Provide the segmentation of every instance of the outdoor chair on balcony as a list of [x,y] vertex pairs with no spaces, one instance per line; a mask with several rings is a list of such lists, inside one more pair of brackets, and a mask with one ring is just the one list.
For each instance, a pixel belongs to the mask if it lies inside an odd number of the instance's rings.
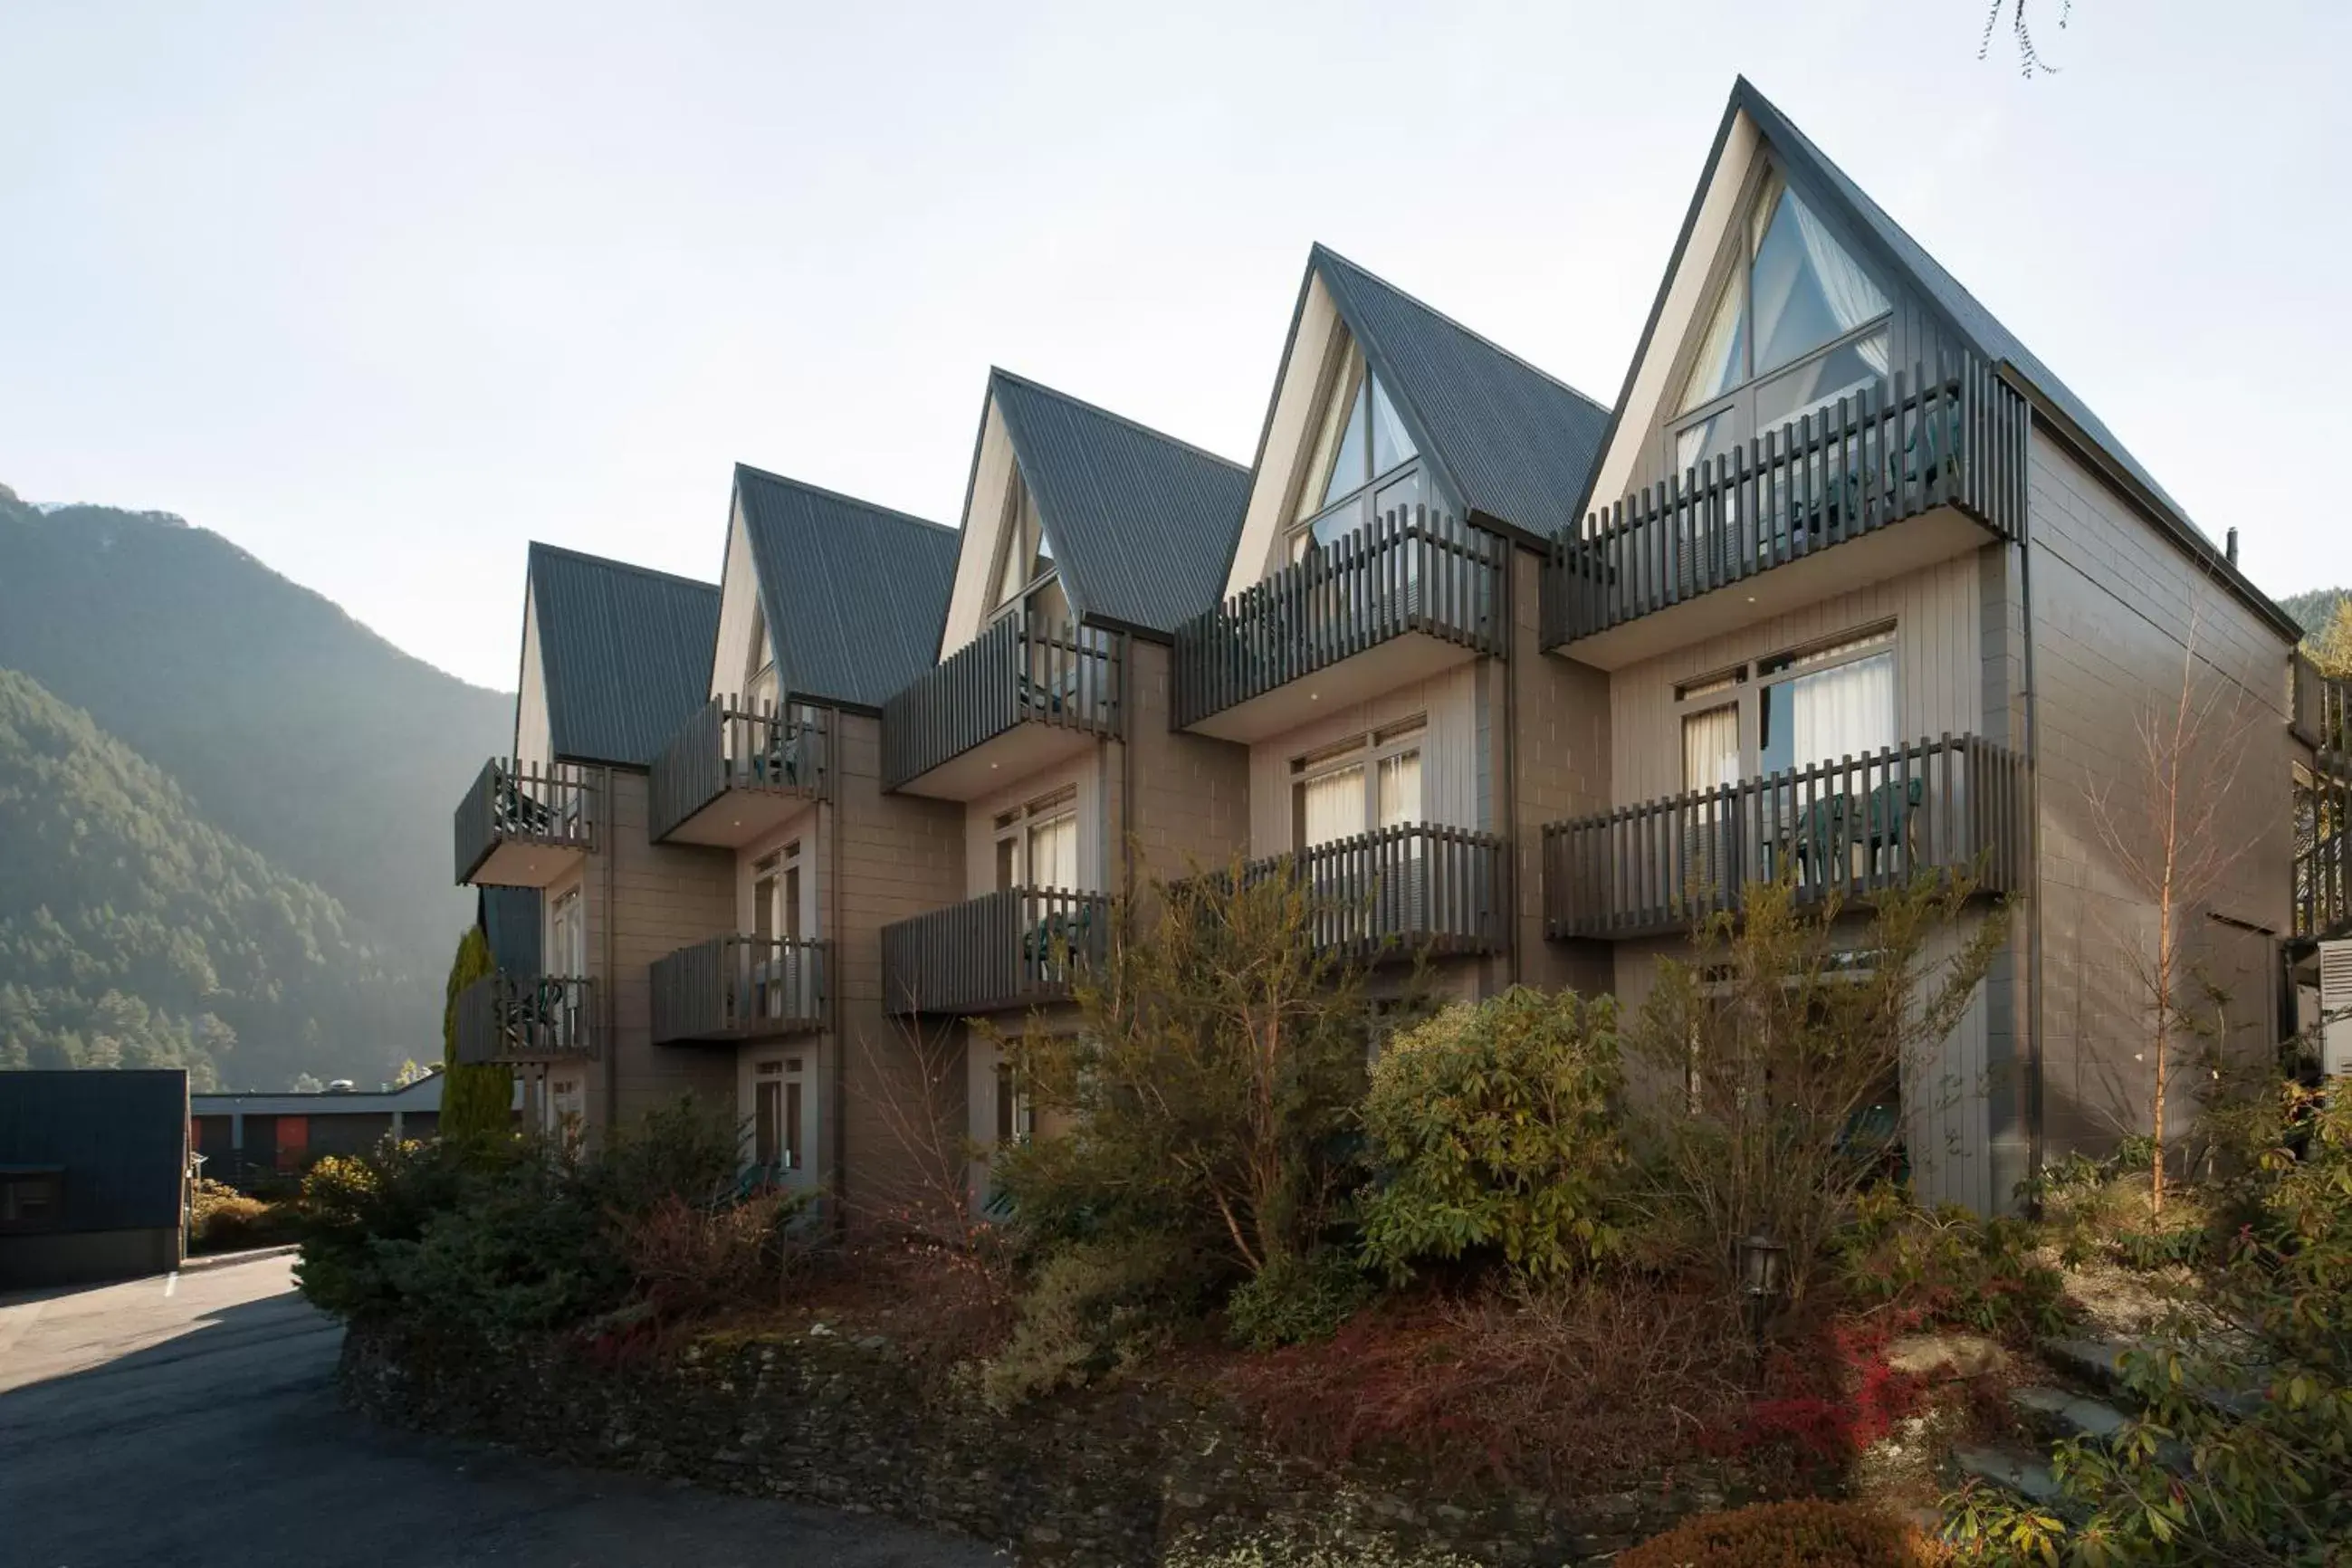
[[1065,979],[1067,961],[1086,955],[1095,913],[1094,906],[1085,904],[1072,910],[1055,910],[1039,919],[1023,937],[1022,956],[1024,967],[1048,980]]
[[542,837],[557,836],[558,813],[555,807],[525,792],[517,779],[501,773],[493,803],[493,830],[501,837]]
[[1915,853],[1917,814],[1926,805],[1926,778],[1916,775],[1906,781],[1891,780],[1858,794],[1836,794],[1816,800],[1801,811],[1781,837],[1780,853],[1792,855],[1805,872],[1802,880],[1828,879],[1838,876],[1837,857],[1860,847],[1873,874],[1891,870],[1886,857]]
[[802,785],[806,747],[804,735],[797,731],[787,734],[779,734],[772,744],[754,752],[751,760],[752,776],[756,783],[796,789]]

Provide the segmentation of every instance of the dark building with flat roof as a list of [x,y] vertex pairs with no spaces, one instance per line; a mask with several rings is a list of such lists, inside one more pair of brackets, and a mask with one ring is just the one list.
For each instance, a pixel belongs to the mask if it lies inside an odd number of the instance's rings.
[[0,1289],[164,1273],[179,1267],[184,1250],[189,1131],[189,1089],[183,1069],[92,1070],[0,1072]]

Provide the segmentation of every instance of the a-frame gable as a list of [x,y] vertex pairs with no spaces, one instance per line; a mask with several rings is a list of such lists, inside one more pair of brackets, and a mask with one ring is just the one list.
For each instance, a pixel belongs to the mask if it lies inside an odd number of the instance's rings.
[[[1023,469],[1013,434],[999,395],[1003,373],[992,370],[982,414],[961,517],[961,542],[947,617],[942,627],[938,657],[942,660],[972,640],[986,626],[998,603],[1007,553],[1026,510],[1036,507],[1035,496]],[[1050,523],[1039,510],[1035,521],[1046,552],[1059,563],[1063,559]],[[1075,617],[1085,613],[1073,574],[1065,568],[1060,575]]]
[[1607,414],[1601,405],[1477,333],[1318,244],[1312,250],[1262,435],[1242,537],[1227,576],[1227,593],[1237,592],[1285,562],[1288,530],[1315,509],[1305,498],[1323,479],[1332,405],[1353,352],[1385,395],[1387,407],[1418,459],[1421,503],[1537,542],[1567,519],[1583,494]]
[[[776,702],[789,684],[786,673],[778,668],[779,649],[771,631],[770,609],[765,602],[758,563],[747,529],[740,469],[730,494],[729,530],[721,573],[719,628],[714,645],[709,683],[710,697],[752,699]],[[773,671],[772,679],[762,682],[763,672]]]

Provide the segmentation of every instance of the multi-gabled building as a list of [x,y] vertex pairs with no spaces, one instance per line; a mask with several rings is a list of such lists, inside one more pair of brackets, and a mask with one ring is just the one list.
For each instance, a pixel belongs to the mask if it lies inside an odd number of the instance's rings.
[[1245,468],[1002,371],[989,379],[960,529],[950,530],[740,468],[719,591],[535,550],[514,764],[488,771],[459,815],[460,879],[544,889],[539,984],[494,991],[499,1048],[543,1063],[546,1098],[596,1122],[690,1086],[743,1121],[746,1165],[850,1196],[891,1184],[910,1062],[953,1061],[917,1089],[978,1152],[1027,1125],[1016,1089],[963,1019],[1070,1026],[1070,967],[1098,950],[1113,900],[1140,879],[1245,859],[1283,862],[1329,900],[1327,940],[1378,961],[1423,953],[1440,994],[1475,997],[1518,982],[1643,997],[1693,924],[1772,875],[1853,908],[1923,871],[1964,872],[2017,912],[1997,970],[1936,1061],[1885,1092],[1926,1193],[1995,1209],[2042,1159],[2145,1124],[2149,1020],[2128,956],[2149,939],[2154,900],[2112,838],[2143,829],[2151,788],[2135,721],[2195,681],[2227,735],[2189,770],[2243,842],[2184,938],[2215,1035],[2237,1049],[2265,1050],[2294,1026],[2291,968],[2352,914],[2341,805],[2295,812],[2334,769],[2343,715],[2293,653],[2299,634],[2096,416],[1760,94],[1737,84],[1613,410],[1319,246],[1310,254],[1254,464]]

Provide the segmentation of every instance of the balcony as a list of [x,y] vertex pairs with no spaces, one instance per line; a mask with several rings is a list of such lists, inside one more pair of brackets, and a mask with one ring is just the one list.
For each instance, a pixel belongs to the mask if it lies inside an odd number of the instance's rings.
[[1064,622],[1038,623],[1015,614],[1006,616],[886,702],[883,714],[882,772],[886,789],[962,802],[1083,750],[1097,737],[1119,735],[1120,648],[1112,634]]
[[517,764],[494,759],[484,767],[455,812],[456,882],[462,885],[545,888],[580,862],[592,847],[593,792],[583,769],[566,763]]
[[649,779],[649,831],[653,841],[740,847],[773,830],[824,792],[827,776],[826,732],[821,710],[797,705],[779,710],[716,698],[686,721],[654,763]]
[[2326,676],[2300,651],[2293,657],[2292,717],[2291,727],[2296,738],[2325,759],[2344,757],[2352,751],[2352,684]]
[[598,1045],[593,982],[585,978],[509,974],[501,973],[476,981],[458,994],[455,1011],[456,1053],[459,1065],[524,1065],[596,1057]]
[[2352,930],[2352,779],[2324,769],[2305,773],[2298,769],[2295,796],[2292,937],[2298,942],[2331,941]]
[[1511,906],[1507,881],[1508,860],[1506,840],[1493,834],[1431,825],[1402,825],[1313,847],[1294,854],[1252,862],[1243,871],[1249,881],[1286,873],[1298,879],[1308,895],[1310,925],[1319,951],[1363,961],[1489,953],[1507,947]]
[[1979,737],[1946,737],[1708,790],[1697,791],[1545,827],[1542,850],[1546,929],[1559,938],[1628,938],[1685,931],[1708,915],[1738,910],[1747,884],[1790,873],[1801,902],[1815,903],[1833,894],[1854,903],[1930,871],[1969,872],[1986,893],[2007,894],[2022,887],[2030,835],[2024,764],[2014,752]]
[[1420,507],[1381,517],[1326,549],[1309,554],[1178,628],[1173,661],[1173,723],[1191,731],[1244,742],[1265,739],[1341,705],[1357,702],[1486,655],[1504,657],[1508,644],[1501,611],[1508,544],[1500,537]]
[[2026,511],[2028,411],[2023,399],[1980,362],[1962,356],[1957,374],[1937,379],[1920,367],[1751,441],[1734,451],[1591,514],[1582,529],[1555,535],[1544,578],[1544,643],[1582,662],[1611,669],[1974,550],[1990,538],[2016,539]]
[[649,966],[653,1043],[725,1043],[822,1030],[827,1017],[826,947],[822,942],[727,934],[678,951]]
[[880,933],[885,1008],[891,1013],[962,1016],[1028,1007],[1067,999],[1074,968],[1107,952],[1111,900],[1105,895],[1042,889],[1015,888],[994,892],[885,927]]

